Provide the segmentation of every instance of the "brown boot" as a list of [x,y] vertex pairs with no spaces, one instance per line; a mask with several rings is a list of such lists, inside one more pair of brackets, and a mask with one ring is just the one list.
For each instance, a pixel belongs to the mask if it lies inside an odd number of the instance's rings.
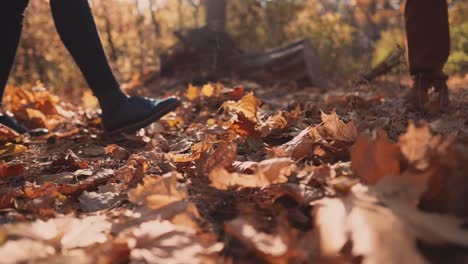
[[423,110],[425,109],[428,102],[428,91],[432,84],[431,79],[428,75],[424,74],[418,74],[413,77],[413,87],[409,93],[405,96],[406,101],[412,106],[416,108],[418,110]]
[[447,81],[448,77],[446,75],[442,75],[440,76],[434,77],[432,84],[434,87],[436,94],[439,108],[443,111],[446,107],[447,108],[450,103],[449,98],[449,94],[448,90]]

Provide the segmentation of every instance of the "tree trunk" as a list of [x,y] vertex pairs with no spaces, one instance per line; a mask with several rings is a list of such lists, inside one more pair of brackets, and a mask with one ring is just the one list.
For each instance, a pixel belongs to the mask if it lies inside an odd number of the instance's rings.
[[156,12],[158,12],[154,9],[157,9],[154,7],[153,0],[148,0],[148,2],[150,10],[151,21],[154,28],[154,31],[157,38],[161,37],[161,28],[159,22],[156,17]]
[[226,10],[227,0],[206,0],[205,2],[206,14],[205,21],[208,28],[213,31],[224,31],[226,23]]

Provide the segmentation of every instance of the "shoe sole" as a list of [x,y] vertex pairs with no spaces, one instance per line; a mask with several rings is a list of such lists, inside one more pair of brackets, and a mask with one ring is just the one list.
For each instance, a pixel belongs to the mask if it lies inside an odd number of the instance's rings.
[[147,118],[141,121],[131,124],[125,126],[121,128],[110,131],[105,131],[105,135],[106,134],[111,137],[116,135],[135,132],[142,128],[144,128],[160,119],[167,114],[178,108],[181,104],[181,102],[177,100],[172,103],[171,103],[161,110],[156,113],[153,114]]

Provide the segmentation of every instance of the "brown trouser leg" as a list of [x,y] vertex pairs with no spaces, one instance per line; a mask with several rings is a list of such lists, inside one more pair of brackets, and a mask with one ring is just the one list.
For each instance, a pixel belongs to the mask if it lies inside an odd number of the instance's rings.
[[412,75],[422,74],[437,75],[442,75],[442,70],[449,56],[450,44],[448,15],[447,0],[406,0],[404,13],[407,38],[407,47],[409,67]]

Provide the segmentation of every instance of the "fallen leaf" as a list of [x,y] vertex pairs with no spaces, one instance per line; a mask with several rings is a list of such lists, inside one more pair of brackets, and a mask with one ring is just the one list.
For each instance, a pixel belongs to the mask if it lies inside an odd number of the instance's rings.
[[135,189],[131,190],[128,194],[129,200],[133,203],[138,204],[142,204],[152,209],[158,209],[172,203],[180,201],[187,197],[187,193],[184,191],[177,188],[177,177],[176,173],[169,173],[161,177],[148,176],[143,179],[143,184],[139,184]]
[[214,168],[209,175],[209,179],[212,181],[211,186],[223,190],[238,186],[242,188],[248,187],[255,188],[257,187],[262,188],[272,184],[287,182],[289,176],[291,175],[295,168],[293,161],[289,158],[275,158],[273,159],[265,160],[259,163],[256,171],[253,175],[238,173],[231,173],[221,167]]
[[25,169],[23,165],[21,164],[7,164],[6,162],[2,161],[0,161],[0,178],[3,177],[13,177],[18,176],[24,173]]
[[125,160],[129,158],[130,157],[130,153],[128,151],[121,147],[115,144],[112,144],[105,147],[105,154],[111,155],[114,158],[118,160]]
[[190,100],[193,100],[200,96],[200,89],[197,87],[190,84],[189,85],[186,92],[185,93],[185,97]]
[[17,132],[2,124],[0,124],[0,142],[15,142],[17,138],[21,137],[20,136]]
[[335,139],[347,142],[354,142],[358,136],[358,131],[356,126],[353,121],[349,122],[347,124],[340,120],[339,116],[338,116],[334,110],[329,116],[323,112],[321,114],[322,121],[324,127],[329,129],[332,133],[332,134]]
[[367,136],[363,136],[359,137],[351,149],[351,160],[352,162],[351,167],[357,176],[361,178],[363,182],[370,184],[374,184],[387,175],[400,175],[400,150],[397,144],[390,141],[385,133],[378,133],[377,138],[371,138]]
[[245,118],[251,122],[256,123],[258,122],[257,116],[258,108],[260,104],[260,100],[255,97],[253,93],[254,92],[250,92],[237,102],[229,101],[224,103],[222,107],[225,111],[235,113],[237,114],[242,113]]
[[27,147],[23,145],[18,144],[6,143],[5,145],[1,145],[0,148],[0,158],[2,158],[16,156],[23,154],[27,149]]
[[214,95],[215,93],[215,87],[213,85],[209,84],[205,84],[205,86],[204,84],[201,90],[201,93],[203,96],[210,97]]

